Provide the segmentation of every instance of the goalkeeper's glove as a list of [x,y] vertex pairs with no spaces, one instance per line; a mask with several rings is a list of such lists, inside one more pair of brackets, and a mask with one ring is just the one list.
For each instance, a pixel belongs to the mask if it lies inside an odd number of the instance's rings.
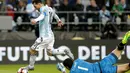
[[63,73],[67,73],[66,72],[64,65],[61,63],[57,63],[57,69]]

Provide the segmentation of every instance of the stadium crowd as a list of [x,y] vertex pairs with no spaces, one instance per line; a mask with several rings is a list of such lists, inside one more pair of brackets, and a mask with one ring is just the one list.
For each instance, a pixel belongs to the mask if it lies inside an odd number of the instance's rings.
[[[61,19],[64,23],[65,24],[74,24],[74,26],[77,26],[77,24],[81,24],[77,27],[82,26],[84,26],[78,29],[79,30],[88,30],[89,25],[85,25],[87,24],[91,24],[91,21],[96,23],[92,23],[93,24],[95,24],[95,25],[92,26],[92,31],[98,27],[98,29],[96,30],[102,30],[101,31],[105,36],[106,34],[106,32],[110,34],[112,33],[112,34],[116,35],[116,29],[122,30],[126,30],[128,28],[126,23],[121,24],[119,23],[120,24],[119,28],[117,25],[113,25],[113,24],[117,24],[113,22],[127,22],[130,17],[130,0],[42,0],[44,4],[45,3],[49,6],[53,8],[58,14]],[[23,30],[32,31],[34,28],[34,26],[32,25],[27,26],[28,23],[24,23],[21,25],[20,25],[21,23],[19,22],[30,22],[30,18],[31,18],[30,14],[28,14],[26,9],[28,4],[33,0],[0,0],[0,11],[2,12],[6,11],[6,15],[5,13],[0,13],[1,15],[5,15],[12,16],[13,19],[16,24],[14,30],[19,31],[19,30]],[[99,25],[96,24],[100,24],[102,24],[101,27],[104,27],[101,29],[99,27]],[[70,30],[73,30],[73,28],[74,27],[70,26]],[[22,27],[25,25],[26,25],[26,27]],[[65,22],[69,22],[70,23],[65,23]],[[98,22],[102,22],[102,23],[98,23]],[[104,21],[106,23],[103,23]],[[36,16],[39,14],[35,15]],[[79,23],[82,22],[84,23]],[[112,24],[111,23],[112,21]]]

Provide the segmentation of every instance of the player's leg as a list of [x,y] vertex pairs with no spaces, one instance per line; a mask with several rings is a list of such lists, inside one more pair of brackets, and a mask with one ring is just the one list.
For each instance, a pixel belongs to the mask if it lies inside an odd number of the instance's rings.
[[27,68],[29,70],[33,70],[34,68],[35,61],[36,59],[36,55],[37,51],[36,51],[31,48],[29,52],[30,52],[30,55],[29,64]]
[[128,39],[130,36],[130,32],[127,32],[121,42],[117,47],[116,49],[111,52],[113,53],[111,53],[106,57],[102,60],[100,62],[104,67],[107,63],[108,64],[112,65],[116,63],[118,59],[121,55],[121,54],[124,49],[125,44],[127,43]]
[[[113,66],[113,64],[115,64],[120,56],[121,56],[121,54],[124,49],[125,44],[127,43],[128,39],[130,36],[130,32],[127,32],[124,37],[123,39],[116,49],[112,51],[113,52],[109,54],[109,55],[99,62],[100,65],[103,72],[104,73],[108,71],[110,71],[110,73],[113,73],[119,70],[117,69],[118,67],[117,66]],[[120,68],[120,67],[119,66],[119,68]],[[107,69],[107,70],[106,71],[106,69]]]
[[55,49],[53,49],[54,42],[54,38],[50,38],[49,40],[48,38],[47,50],[47,54],[50,56],[54,55],[65,54],[63,50]]
[[127,64],[118,65],[117,68],[117,73],[122,73],[126,72],[130,70],[130,63],[125,63]]
[[51,40],[50,41],[48,44],[47,49],[47,53],[49,56],[56,55],[66,54],[67,55],[71,58],[74,59],[74,57],[70,50],[71,49],[66,48],[58,49],[53,49],[54,42],[54,38]]
[[113,53],[119,58],[120,57],[122,52],[124,49],[125,44],[127,44],[127,42],[130,37],[130,31],[128,31],[124,36],[124,37],[121,42],[118,46],[112,53]]
[[37,49],[39,49],[39,47],[42,41],[43,41],[42,38],[43,37],[39,37],[31,47],[30,52],[29,50],[30,54],[29,64],[26,68],[26,69],[31,70],[35,69],[34,68],[35,61],[36,59]]
[[64,54],[68,55],[71,59],[74,59],[74,57],[70,50],[71,49],[65,48],[61,48],[63,49],[48,49],[49,56],[50,55],[60,55]]

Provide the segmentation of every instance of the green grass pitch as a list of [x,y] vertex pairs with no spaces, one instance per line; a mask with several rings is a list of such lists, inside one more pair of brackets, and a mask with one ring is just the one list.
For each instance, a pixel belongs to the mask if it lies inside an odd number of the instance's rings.
[[[41,64],[43,65],[39,64],[36,64],[35,66],[35,70],[33,71],[29,71],[29,73],[62,73],[56,69],[56,65],[54,64]],[[19,65],[0,65],[0,73],[17,73],[17,70],[21,67],[27,66],[28,65],[24,65],[20,64],[21,65],[17,64]],[[128,72],[126,73],[130,73],[130,71]],[[67,73],[69,73],[68,71]]]
[[[36,64],[35,66],[35,70],[31,71],[28,72],[30,73],[61,73],[61,72],[57,70],[56,65],[57,64]],[[18,69],[21,67],[28,66],[26,65],[19,64],[17,65],[0,65],[0,73],[17,73]]]

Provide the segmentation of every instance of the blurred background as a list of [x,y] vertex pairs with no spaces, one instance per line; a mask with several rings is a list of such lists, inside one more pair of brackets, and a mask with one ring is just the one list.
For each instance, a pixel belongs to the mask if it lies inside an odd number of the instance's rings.
[[[92,62],[98,61],[105,57],[105,56],[113,50],[120,41],[125,33],[130,30],[130,0],[42,0],[43,3],[53,8],[62,21],[64,25],[62,28],[58,27],[57,24],[56,20],[54,19],[51,26],[55,36],[55,43],[54,48],[67,48],[71,49],[74,54],[75,58],[80,58],[87,61]],[[36,9],[32,6],[32,0],[0,0],[0,65],[0,73],[9,73],[12,69],[12,73],[14,73],[19,67],[24,66],[29,63],[28,62],[29,58],[29,54],[28,52],[30,47],[34,42],[37,37],[39,37],[38,25],[32,25],[30,22],[31,19],[39,16],[39,12],[34,10]],[[39,73],[39,70],[43,67],[39,64],[43,64],[48,67],[52,69],[53,69],[52,72],[47,69],[43,70],[43,73],[51,73],[55,71],[55,73],[57,72],[55,64],[60,61],[60,62],[64,60],[66,57],[65,55],[59,55],[55,57],[49,57],[47,56],[45,51],[43,50],[38,53],[37,58],[36,67],[39,67],[39,69],[35,71],[29,73],[35,73],[33,72]],[[123,53],[121,58],[120,59],[119,63],[124,63],[129,62],[130,58],[129,47],[130,47],[130,43],[128,41],[128,45],[125,47],[126,49]],[[14,65],[13,69],[9,67],[7,68],[10,70],[6,70],[7,66],[7,64],[11,64],[12,68]],[[24,65],[19,65],[22,64]]]
[[[130,1],[128,0],[42,0],[44,4],[46,4],[54,9],[64,24],[65,25],[61,28],[58,28],[56,24],[57,24],[54,19],[52,25],[53,32],[54,30],[56,37],[56,39],[61,40],[70,40],[74,38],[75,37],[86,39],[118,39],[122,38],[122,34],[130,29],[129,24],[130,26]],[[8,32],[31,32],[28,34],[33,34],[33,31],[36,35],[37,38],[38,34],[38,26],[35,26],[30,24],[30,20],[32,17],[34,18],[38,17],[39,13],[37,12],[34,13],[28,12],[34,9],[29,6],[31,4],[32,0],[0,0],[0,6],[1,24],[1,32],[4,29],[8,30]],[[11,18],[6,17],[8,16],[12,17],[12,23],[13,24],[5,22],[11,19]],[[36,36],[30,36],[34,38]],[[26,38],[27,40],[31,38]],[[2,18],[4,17],[5,19]],[[67,36],[62,36],[65,35]],[[8,39],[10,38],[5,38]]]

